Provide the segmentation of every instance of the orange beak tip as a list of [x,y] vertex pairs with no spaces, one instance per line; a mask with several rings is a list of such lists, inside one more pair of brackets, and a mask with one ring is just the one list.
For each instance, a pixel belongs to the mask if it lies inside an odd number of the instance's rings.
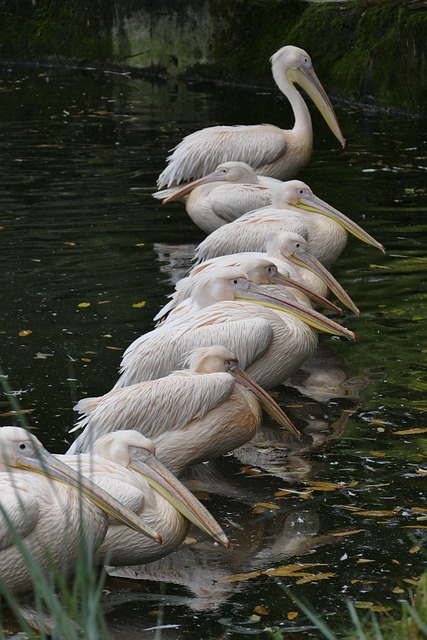
[[385,253],[385,248],[382,244],[380,248],[383,253]]
[[227,540],[226,548],[229,549],[231,548],[231,545],[230,540]]
[[159,534],[157,534],[157,540],[159,544],[162,544],[163,542],[162,536]]

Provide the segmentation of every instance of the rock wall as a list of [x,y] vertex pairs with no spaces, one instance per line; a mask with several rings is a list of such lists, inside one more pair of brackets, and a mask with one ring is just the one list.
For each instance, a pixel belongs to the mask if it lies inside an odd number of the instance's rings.
[[0,0],[0,57],[8,62],[18,59],[42,63],[78,64],[131,70],[135,73],[194,77],[249,84],[272,86],[269,62],[270,55],[283,44],[291,43],[305,48],[314,60],[316,69],[329,93],[353,100],[420,113],[427,113],[426,51],[427,45],[427,13],[425,0],[350,0],[339,2],[310,2],[298,0],[16,0]]

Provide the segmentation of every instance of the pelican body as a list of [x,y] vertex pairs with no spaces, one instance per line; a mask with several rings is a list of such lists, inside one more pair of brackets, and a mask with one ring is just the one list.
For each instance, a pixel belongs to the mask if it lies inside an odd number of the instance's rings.
[[258,174],[284,180],[294,177],[308,162],[311,156],[313,144],[313,136],[311,119],[308,107],[294,84],[297,84],[306,91],[320,111],[326,122],[343,147],[345,143],[336,115],[324,89],[316,75],[309,55],[304,50],[292,45],[287,45],[278,50],[271,58],[272,74],[276,84],[289,101],[294,114],[295,122],[292,130],[284,130],[272,125],[226,126],[209,127],[193,133],[184,138],[168,158],[168,165],[160,175],[157,183],[159,189],[199,178],[213,171],[219,164],[229,161],[240,161],[248,164],[255,169]]
[[242,268],[223,268],[214,276],[210,275],[205,279],[199,278],[193,289],[194,312],[191,305],[184,316],[141,336],[128,347],[121,361],[121,375],[114,388],[120,388],[145,380],[151,380],[168,375],[171,371],[181,368],[184,357],[191,349],[201,346],[223,345],[235,353],[243,369],[257,383],[266,389],[283,382],[317,346],[317,329],[352,339],[356,339],[352,332],[312,309],[291,300],[272,294],[250,282]]
[[102,543],[107,530],[107,514],[138,531],[137,540],[142,539],[141,533],[152,536],[158,545],[162,538],[139,518],[102,489],[47,452],[35,436],[20,427],[1,427],[0,432],[0,576],[6,587],[14,593],[25,593],[34,588],[32,575],[24,555],[28,553],[44,575],[54,577],[58,571],[66,578],[70,578],[75,569],[79,552],[84,548],[96,551]]
[[125,429],[106,433],[95,441],[87,454],[60,456],[61,460],[109,491],[113,495],[158,532],[162,538],[161,546],[147,537],[142,538],[128,528],[114,521],[110,522],[104,539],[97,553],[98,561],[116,566],[130,565],[154,561],[169,554],[181,544],[187,534],[191,522],[208,534],[225,547],[229,548],[229,542],[222,529],[212,516],[190,491],[156,458],[154,444],[140,433],[134,430]]
[[268,285],[268,289],[275,290],[282,294],[291,296],[299,302],[308,306],[326,308],[342,314],[341,309],[324,298],[331,290],[343,304],[351,309],[359,316],[360,312],[346,292],[327,269],[308,251],[305,239],[298,234],[283,232],[278,234],[270,233],[266,241],[266,253],[258,252],[250,252],[219,256],[200,263],[191,269],[187,277],[178,282],[174,293],[170,295],[171,300],[155,315],[154,320],[160,320],[164,323],[185,311],[190,302],[193,288],[197,278],[206,276],[210,271],[214,273],[219,267],[242,267],[250,279],[258,285]]
[[75,408],[83,415],[75,427],[84,427],[84,431],[70,448],[70,453],[89,450],[92,442],[103,434],[131,428],[136,430],[153,440],[159,460],[178,476],[186,466],[217,457],[226,453],[251,439],[260,425],[263,407],[278,423],[299,439],[300,435],[298,431],[271,397],[242,371],[234,354],[222,346],[194,349],[189,356],[187,369],[176,371],[165,377],[115,389],[101,397],[81,399]]
[[236,219],[245,213],[271,204],[272,193],[276,187],[281,185],[281,181],[275,179],[257,175],[254,169],[244,162],[224,162],[216,168],[214,172],[182,187],[173,187],[154,193],[153,197],[163,200],[163,205],[173,200],[184,200],[187,213],[196,225],[208,234],[223,225]]
[[292,180],[283,183],[273,191],[271,205],[245,214],[231,223],[221,226],[200,243],[195,252],[195,261],[200,262],[221,255],[252,251],[266,251],[266,239],[270,233],[292,232],[300,235],[307,241],[309,250],[322,264],[329,266],[336,261],[346,246],[349,233],[366,243],[384,251],[384,247],[362,228],[342,213],[316,196],[307,184],[298,180]]

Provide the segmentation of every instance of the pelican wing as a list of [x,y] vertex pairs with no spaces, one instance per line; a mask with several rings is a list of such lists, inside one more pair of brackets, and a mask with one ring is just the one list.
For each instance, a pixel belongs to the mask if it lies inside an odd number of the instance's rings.
[[[159,379],[140,382],[129,386],[115,389],[96,399],[83,399],[74,407],[78,412],[86,414],[79,420],[78,427],[89,426],[92,431],[96,431],[96,439],[112,430],[135,429],[149,437],[156,432],[159,422],[164,430],[180,428],[193,419],[200,418],[227,399],[233,391],[235,383],[233,377],[226,373],[199,374],[185,371],[181,371]],[[88,405],[87,400],[91,400],[89,411],[86,410]]]
[[195,132],[187,136],[172,150],[172,154],[167,158],[168,164],[159,177],[157,183],[159,189],[199,178],[214,171],[219,164],[228,161],[240,161],[245,162],[254,168],[270,163],[285,153],[286,145],[286,139],[281,129],[272,125],[264,124],[263,125],[235,126],[218,126],[206,128]]
[[292,231],[299,234],[305,239],[307,235],[303,215],[288,210],[274,210],[266,207],[255,211],[249,212],[232,222],[220,227],[207,236],[197,247],[195,253],[195,260],[196,264],[217,256],[252,251],[266,252],[266,237],[272,232]]
[[251,210],[269,205],[271,201],[271,193],[267,188],[255,185],[247,184],[231,184],[218,187],[212,190],[208,197],[214,215],[225,224],[231,222],[242,215]]
[[114,388],[127,386],[143,380],[154,379],[165,376],[180,367],[186,354],[195,347],[206,346],[223,345],[235,353],[243,369],[259,357],[268,347],[272,339],[272,329],[269,322],[262,318],[235,319],[241,314],[240,306],[234,303],[234,313],[223,315],[216,310],[216,304],[194,314],[191,322],[184,327],[157,329],[136,340],[126,351],[121,364],[121,376]]
[[10,474],[4,474],[8,477],[0,481],[0,551],[3,551],[15,544],[15,540],[14,533],[19,535],[21,539],[26,537],[36,526],[40,514],[37,500],[23,487],[28,485],[28,479],[26,485],[19,482],[17,474],[13,474],[13,482]]

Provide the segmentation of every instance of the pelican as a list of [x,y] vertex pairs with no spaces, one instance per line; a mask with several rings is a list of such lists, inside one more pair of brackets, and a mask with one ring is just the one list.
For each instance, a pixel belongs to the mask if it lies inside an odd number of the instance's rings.
[[161,546],[147,538],[143,539],[134,532],[114,521],[110,523],[104,540],[97,553],[98,561],[111,565],[119,566],[151,562],[167,555],[179,546],[187,534],[191,522],[228,549],[229,541],[222,529],[206,508],[196,498],[155,456],[155,448],[153,442],[137,431],[126,429],[121,425],[122,429],[108,433],[106,428],[98,430],[106,432],[93,443],[89,453],[59,456],[61,460],[106,489],[125,504],[162,536]]
[[284,180],[294,177],[308,162],[312,153],[313,141],[312,125],[309,110],[301,95],[295,87],[295,83],[306,91],[317,107],[331,130],[344,148],[345,142],[335,112],[314,70],[310,56],[302,49],[291,45],[287,45],[278,50],[271,58],[272,74],[276,84],[289,101],[294,114],[295,122],[292,130],[284,130],[272,125],[228,126],[216,126],[203,129],[186,136],[167,159],[169,163],[156,181],[159,189],[199,178],[213,171],[221,162],[234,161],[245,162],[255,169],[258,174]]
[[279,233],[283,231],[295,232],[303,236],[308,243],[309,250],[319,261],[328,266],[335,262],[346,246],[349,232],[360,240],[383,251],[384,247],[362,228],[342,213],[316,196],[307,184],[298,180],[292,180],[283,183],[273,191],[272,204],[273,205],[249,212],[232,222],[222,226],[213,232],[199,244],[194,255],[197,263],[216,256],[249,251],[266,251],[265,242],[269,232]]
[[182,366],[183,357],[192,349],[199,346],[224,345],[235,353],[243,369],[262,387],[270,388],[280,383],[291,374],[317,346],[317,329],[355,340],[354,333],[312,309],[293,301],[271,294],[249,281],[244,271],[238,268],[223,268],[205,278],[199,278],[193,289],[194,312],[190,308],[185,316],[141,336],[128,347],[121,361],[121,375],[114,388],[127,386],[141,381],[159,378]]
[[258,252],[250,252],[220,256],[200,263],[191,269],[187,277],[178,282],[174,293],[170,295],[171,300],[155,315],[154,320],[168,321],[163,317],[169,314],[168,319],[174,317],[185,309],[191,297],[192,289],[196,278],[222,266],[234,266],[243,268],[251,281],[258,285],[265,284],[273,285],[279,293],[287,292],[291,286],[293,297],[302,304],[329,308],[336,312],[343,312],[335,305],[330,303],[325,297],[330,289],[342,303],[359,316],[360,312],[346,292],[328,270],[308,251],[306,240],[298,234],[287,232],[277,233],[269,233],[266,242],[266,253]]
[[99,487],[47,452],[37,438],[21,427],[0,427],[0,576],[7,588],[14,593],[25,593],[33,588],[32,577],[24,554],[30,555],[44,574],[54,575],[59,568],[63,576],[69,577],[73,574],[81,547],[97,549],[101,544],[107,530],[107,514],[138,532],[161,542],[161,537],[132,512]]
[[82,416],[75,428],[86,427],[68,451],[72,452],[89,450],[92,442],[103,434],[128,428],[137,430],[153,440],[159,458],[174,474],[179,475],[186,466],[221,456],[251,439],[261,424],[261,407],[299,440],[300,433],[273,399],[242,371],[234,354],[224,347],[215,346],[194,349],[188,357],[187,369],[173,372],[168,376],[112,390],[102,397],[81,399],[75,408]]
[[[342,313],[341,309],[322,296],[300,282],[290,277],[289,270],[282,264],[280,273],[274,261],[268,259],[268,254],[249,252],[248,253],[236,254],[214,258],[196,266],[190,271],[188,276],[177,282],[175,292],[170,296],[171,300],[155,315],[154,320],[159,322],[156,326],[160,326],[192,313],[197,309],[197,295],[194,299],[193,289],[198,277],[205,279],[209,277],[209,273],[215,274],[221,268],[242,268],[250,281],[258,285],[268,285],[267,291],[276,291],[290,300],[294,300],[308,306],[316,304],[321,307],[330,309],[335,312]],[[344,297],[351,301],[341,287]]]
[[244,162],[230,161],[218,165],[214,172],[182,187],[173,187],[153,193],[153,198],[162,199],[164,204],[174,200],[185,200],[185,207],[189,216],[197,226],[208,234],[224,224],[231,222],[245,213],[271,204],[272,191],[278,186],[282,184],[279,180],[262,176],[258,176],[254,169]]

